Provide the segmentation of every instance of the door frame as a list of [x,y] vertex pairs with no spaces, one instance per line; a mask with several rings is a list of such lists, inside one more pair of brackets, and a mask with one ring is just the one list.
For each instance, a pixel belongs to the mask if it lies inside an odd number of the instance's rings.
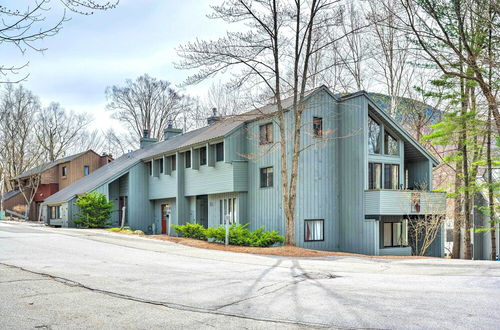
[[[171,235],[170,234],[170,224],[171,212],[171,208],[170,204],[166,203],[167,204],[161,204],[160,208],[161,216],[161,234]],[[164,212],[167,207],[169,211],[167,217],[165,217],[165,212]]]

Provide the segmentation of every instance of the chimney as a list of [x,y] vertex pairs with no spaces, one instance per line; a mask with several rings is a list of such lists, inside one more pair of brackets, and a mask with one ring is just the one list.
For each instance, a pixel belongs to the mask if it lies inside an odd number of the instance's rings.
[[144,129],[143,132],[143,136],[140,140],[140,147],[141,149],[152,144],[157,142],[157,139],[153,138],[149,138],[150,134],[148,129]]
[[217,115],[217,110],[218,109],[214,108],[212,110],[212,116],[208,117],[207,120],[208,125],[210,125],[220,120],[221,118],[221,117]]
[[182,129],[174,128],[173,127],[172,122],[170,119],[168,122],[167,128],[164,129],[164,140],[167,140],[177,135],[182,133]]

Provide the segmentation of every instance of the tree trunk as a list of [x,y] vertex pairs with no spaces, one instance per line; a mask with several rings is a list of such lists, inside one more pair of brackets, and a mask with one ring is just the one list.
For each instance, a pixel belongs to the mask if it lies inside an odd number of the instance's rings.
[[464,227],[465,232],[464,239],[464,259],[472,259],[471,231],[470,205],[469,178],[468,158],[467,137],[467,122],[465,117],[468,111],[468,89],[466,86],[466,81],[461,78],[461,95],[462,99],[461,101],[462,129],[459,147],[461,151],[462,157],[463,181],[464,185],[464,196],[463,200],[464,210]]
[[460,193],[461,183],[461,179],[462,167],[460,162],[456,163],[455,181],[454,190],[455,190],[454,205],[454,212],[453,235],[453,241],[452,258],[456,259],[460,258],[461,245],[462,239],[461,231],[462,225],[462,199]]
[[488,184],[488,196],[489,216],[491,240],[491,260],[496,260],[496,225],[494,200],[493,181],[493,177],[491,151],[491,147],[492,139],[491,141],[492,133],[492,113],[491,108],[488,113],[487,150],[486,154],[487,162]]

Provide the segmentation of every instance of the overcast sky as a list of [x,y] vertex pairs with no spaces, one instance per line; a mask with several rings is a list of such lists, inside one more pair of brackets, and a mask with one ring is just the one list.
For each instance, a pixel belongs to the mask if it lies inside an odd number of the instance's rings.
[[[134,78],[144,73],[179,85],[187,76],[188,72],[174,69],[173,62],[177,60],[175,49],[179,44],[198,38],[215,38],[224,34],[226,30],[224,23],[209,19],[205,16],[210,12],[209,1],[201,0],[121,0],[117,8],[103,12],[96,12],[92,17],[69,13],[71,19],[57,36],[46,39],[39,45],[47,49],[43,54],[30,51],[22,59],[20,53],[11,49],[0,57],[4,63],[17,64],[29,60],[29,67],[24,70],[30,75],[24,85],[38,95],[45,106],[52,101],[60,102],[64,108],[92,113],[95,119],[94,127],[105,128],[110,126],[109,113],[104,112],[106,101],[104,92],[106,87],[115,84],[122,84],[126,78]],[[193,95],[204,96],[209,83],[199,86],[189,87],[185,91]],[[53,11],[51,15],[62,16],[62,7],[57,0],[52,0]],[[24,8],[21,3],[34,3],[34,0],[8,0],[7,5]]]

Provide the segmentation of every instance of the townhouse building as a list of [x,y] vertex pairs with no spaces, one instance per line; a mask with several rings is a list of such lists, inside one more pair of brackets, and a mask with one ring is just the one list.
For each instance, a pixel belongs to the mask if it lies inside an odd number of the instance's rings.
[[[334,95],[328,88],[323,86],[307,92],[304,103],[300,157],[295,220],[295,233],[298,247],[379,255],[411,255],[408,238],[409,221],[415,221],[430,214],[444,214],[446,206],[445,194],[432,191],[432,172],[438,161],[391,118],[363,91],[343,96]],[[147,132],[141,140],[141,148],[123,156],[45,199],[43,216],[47,224],[68,227],[74,226],[73,219],[78,212],[75,202],[77,197],[88,192],[100,191],[114,202],[116,210],[111,220],[117,226],[123,219],[129,227],[150,233],[176,235],[170,225],[194,222],[207,226],[218,226],[227,220],[233,223],[247,224],[252,231],[264,225],[266,230],[276,230],[284,234],[285,224],[281,194],[279,131],[275,103],[229,118],[209,117],[207,126],[184,134],[178,129],[167,127],[162,142],[149,138]],[[441,257],[445,246],[441,229],[428,254]],[[288,128],[292,126],[292,111],[284,113]],[[292,107],[292,99],[284,99],[283,104],[285,109]]]

